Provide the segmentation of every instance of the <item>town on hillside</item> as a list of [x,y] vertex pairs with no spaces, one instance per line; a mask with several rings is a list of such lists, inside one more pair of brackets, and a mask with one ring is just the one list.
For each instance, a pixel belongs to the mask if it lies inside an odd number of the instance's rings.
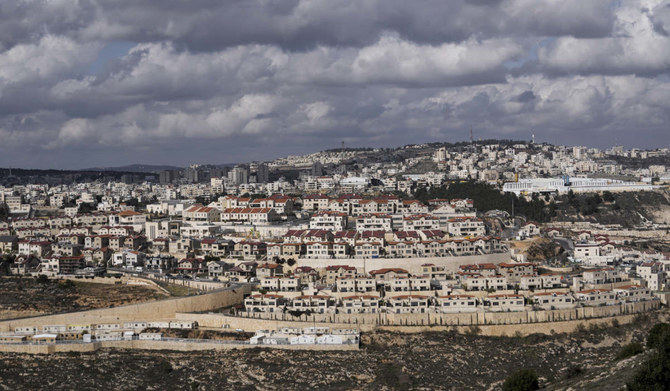
[[[125,175],[119,180],[63,180],[62,176],[39,175],[27,176],[4,175],[0,180],[0,273],[7,277],[84,281],[118,276],[192,288],[191,295],[244,286],[248,291],[236,304],[220,306],[220,312],[230,318],[330,322],[334,324],[414,324],[455,322],[453,314],[470,316],[456,320],[473,324],[513,321],[493,314],[529,313],[563,319],[567,310],[588,309],[577,314],[580,318],[604,316],[601,308],[613,308],[623,313],[653,309],[666,302],[670,275],[670,150],[602,149],[490,140],[470,143],[413,145],[392,149],[341,149],[233,166],[193,165],[184,169]],[[131,338],[156,339],[161,328],[197,328],[196,318],[172,327],[176,319],[143,319],[138,327],[126,326],[131,323],[23,325],[3,334],[3,341],[25,341],[46,334],[52,340],[82,338],[105,340]],[[255,330],[255,343],[278,344],[271,336],[288,333]],[[352,340],[323,333],[306,340],[340,342]]]

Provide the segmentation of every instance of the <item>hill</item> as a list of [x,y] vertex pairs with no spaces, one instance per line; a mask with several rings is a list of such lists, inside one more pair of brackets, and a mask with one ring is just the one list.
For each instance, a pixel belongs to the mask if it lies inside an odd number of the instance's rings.
[[104,350],[89,354],[76,353],[33,356],[18,354],[0,354],[0,387],[8,389],[82,389],[109,388],[121,390],[142,389],[180,389],[203,390],[225,389],[248,390],[293,390],[316,389],[347,390],[396,390],[401,389],[444,390],[499,390],[504,379],[520,368],[531,368],[537,371],[542,386],[548,389],[620,389],[632,373],[629,368],[640,361],[616,361],[621,347],[632,340],[643,341],[651,327],[658,319],[641,315],[634,324],[622,325],[615,323],[605,327],[590,327],[574,334],[491,337],[476,335],[476,329],[469,335],[435,331],[416,334],[377,332],[363,335],[361,350],[351,352],[288,351],[263,349],[220,351],[163,352],[121,350]]
[[114,167],[98,167],[82,169],[81,171],[101,171],[105,172],[109,171],[116,172],[145,173],[156,173],[161,171],[170,170],[181,170],[181,167],[166,165],[158,165],[136,164],[132,164],[130,165]]

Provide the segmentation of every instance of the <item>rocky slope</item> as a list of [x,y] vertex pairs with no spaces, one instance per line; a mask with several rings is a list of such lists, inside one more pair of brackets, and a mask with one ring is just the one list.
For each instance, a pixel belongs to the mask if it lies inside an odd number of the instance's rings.
[[571,335],[515,337],[487,337],[475,335],[461,335],[451,332],[433,332],[409,335],[384,332],[363,335],[363,347],[358,352],[329,352],[283,351],[266,349],[211,352],[157,352],[106,350],[90,354],[65,354],[42,356],[15,354],[0,354],[0,386],[4,389],[38,389],[61,390],[71,389],[160,390],[166,389],[205,390],[231,389],[240,390],[292,390],[315,389],[344,390],[382,390],[403,389],[430,390],[496,390],[510,373],[520,368],[535,368],[540,375],[542,384],[550,389],[620,389],[627,377],[624,368],[630,368],[636,357],[622,363],[613,360],[622,345],[632,340],[643,340],[653,321],[641,317],[635,324],[587,330]]
[[125,285],[101,284],[80,281],[67,282],[51,280],[40,282],[33,278],[25,278],[5,277],[0,279],[0,319],[6,319],[18,317],[67,312],[108,307],[147,301],[166,297],[150,287]]

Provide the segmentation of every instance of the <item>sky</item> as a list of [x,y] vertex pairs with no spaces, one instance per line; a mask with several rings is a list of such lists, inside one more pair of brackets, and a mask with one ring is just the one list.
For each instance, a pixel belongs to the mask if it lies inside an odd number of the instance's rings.
[[228,0],[0,0],[0,167],[69,169],[139,163],[180,165],[271,160],[278,157],[346,146],[392,147],[413,143],[468,140],[471,126],[476,138],[505,138],[528,140],[534,134],[537,142],[604,147],[620,144],[629,147],[652,148],[670,146],[670,0]]

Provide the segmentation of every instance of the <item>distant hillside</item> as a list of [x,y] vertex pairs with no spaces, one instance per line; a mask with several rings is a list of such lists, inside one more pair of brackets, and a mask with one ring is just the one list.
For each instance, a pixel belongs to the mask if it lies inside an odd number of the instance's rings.
[[107,171],[122,172],[145,173],[154,173],[167,170],[179,170],[183,169],[180,167],[165,165],[157,165],[135,164],[123,166],[115,167],[98,167],[83,169],[80,171]]

